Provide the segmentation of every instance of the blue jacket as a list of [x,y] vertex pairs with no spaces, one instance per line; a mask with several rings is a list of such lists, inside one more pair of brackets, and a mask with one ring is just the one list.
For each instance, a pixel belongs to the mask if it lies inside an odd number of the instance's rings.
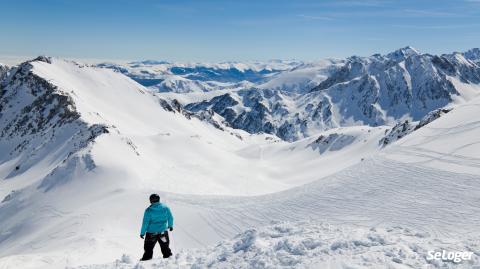
[[169,208],[165,205],[161,203],[154,203],[149,206],[145,211],[140,235],[144,236],[146,232],[153,233],[161,233],[172,227],[173,229],[173,217]]

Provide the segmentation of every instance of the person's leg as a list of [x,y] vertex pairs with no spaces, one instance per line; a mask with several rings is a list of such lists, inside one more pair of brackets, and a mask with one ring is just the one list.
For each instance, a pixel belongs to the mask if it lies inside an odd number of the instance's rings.
[[152,259],[153,254],[153,250],[157,240],[157,238],[154,234],[148,233],[146,233],[144,244],[144,254],[141,260],[143,261]]
[[159,241],[158,239],[160,245],[163,258],[167,258],[173,255],[169,246],[169,238],[168,233],[169,232],[165,231],[163,237],[161,234],[159,239]]

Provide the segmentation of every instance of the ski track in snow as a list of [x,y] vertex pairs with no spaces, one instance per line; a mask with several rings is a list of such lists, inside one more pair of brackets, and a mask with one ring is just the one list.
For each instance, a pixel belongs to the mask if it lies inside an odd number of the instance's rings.
[[[478,176],[451,172],[425,167],[415,164],[407,164],[380,157],[367,159],[360,164],[312,183],[282,192],[260,196],[246,197],[213,197],[189,195],[168,194],[168,202],[175,215],[175,229],[172,237],[174,250],[182,255],[196,255],[195,248],[200,247],[198,258],[208,252],[208,247],[226,238],[230,238],[253,227],[263,227],[280,222],[294,223],[304,221],[356,230],[383,229],[398,227],[424,235],[432,239],[428,246],[435,249],[441,249],[446,246],[455,250],[472,247],[469,242],[480,242],[479,228],[480,224],[480,183]],[[64,218],[69,222],[65,231],[55,229],[48,237],[69,237],[73,240],[79,237],[73,231],[76,224],[80,230],[89,220],[89,215],[75,215],[68,217],[69,213],[50,207],[42,207],[49,217]],[[141,253],[140,245],[136,252],[132,252],[133,248],[122,251],[135,261]],[[175,268],[176,264],[160,262],[153,264],[151,268]],[[123,264],[116,267],[108,264],[103,267],[91,267],[85,266],[81,268],[134,268],[132,264]],[[321,237],[320,243],[331,244],[335,234],[330,234],[330,239]],[[342,256],[333,254],[323,258],[346,260]],[[307,255],[304,262],[312,262],[312,266],[319,261]],[[363,268],[359,266],[345,267],[333,265],[324,268]],[[56,264],[58,260],[51,258],[54,262],[50,268],[64,268]],[[123,246],[119,244],[116,251],[119,258]],[[456,268],[448,265],[438,264],[438,268]],[[128,199],[129,195],[117,197],[117,201]],[[212,268],[230,268],[216,263]],[[205,264],[199,260],[199,266],[191,268],[205,268]],[[123,240],[106,235],[111,240]],[[2,261],[8,267],[8,257]],[[362,264],[354,259],[351,264]],[[112,247],[116,246],[107,244],[102,247]],[[185,258],[179,256],[175,262]],[[387,268],[379,266],[366,268]],[[252,268],[247,266],[234,268]],[[427,255],[423,252],[418,255]]]
[[[393,225],[395,223],[449,236],[459,233],[458,229],[464,228],[464,235],[476,231],[476,227],[471,227],[471,222],[480,224],[480,210],[478,206],[480,190],[478,176],[465,174],[451,173],[410,164],[407,165],[384,159],[370,159],[359,165],[348,169],[328,178],[287,191],[259,197],[237,198],[221,198],[182,200],[182,202],[206,209],[207,213],[202,213],[202,218],[212,227],[224,234],[221,228],[217,228],[215,223],[222,223],[218,226],[234,227],[235,232],[239,232],[251,225],[266,225],[272,220],[294,221],[304,219],[318,220],[374,226],[385,224]],[[404,175],[415,175],[415,178],[409,178]],[[445,218],[446,214],[452,217]],[[457,199],[462,196],[462,200]],[[408,219],[403,218],[408,215]]]

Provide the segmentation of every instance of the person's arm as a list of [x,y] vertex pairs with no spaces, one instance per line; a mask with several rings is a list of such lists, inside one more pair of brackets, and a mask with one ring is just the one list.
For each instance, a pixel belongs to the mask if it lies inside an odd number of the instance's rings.
[[173,216],[169,208],[167,208],[168,222],[168,228],[171,230],[169,231],[173,230]]
[[140,236],[143,238],[143,237],[145,234],[150,221],[150,215],[146,209],[145,211],[142,224]]

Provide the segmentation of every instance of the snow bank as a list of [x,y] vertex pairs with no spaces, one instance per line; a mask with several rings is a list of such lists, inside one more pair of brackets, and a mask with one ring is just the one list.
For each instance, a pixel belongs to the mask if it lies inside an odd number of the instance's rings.
[[[393,269],[414,268],[472,268],[476,265],[480,266],[479,242],[472,240],[444,240],[433,235],[412,230],[399,226],[388,228],[375,228],[340,226],[334,226],[324,223],[301,222],[287,223],[283,222],[260,228],[247,230],[232,239],[220,242],[215,247],[181,251],[169,259],[156,259],[145,262],[138,262],[132,257],[125,255],[113,263],[100,265],[90,265],[78,267],[77,269],[116,269],[143,268],[147,269],[162,268],[230,268],[327,268],[332,269],[389,268]],[[443,251],[441,250],[474,252],[471,260],[466,260],[456,263],[444,260],[429,260],[428,251]],[[159,249],[156,249],[158,255]]]

